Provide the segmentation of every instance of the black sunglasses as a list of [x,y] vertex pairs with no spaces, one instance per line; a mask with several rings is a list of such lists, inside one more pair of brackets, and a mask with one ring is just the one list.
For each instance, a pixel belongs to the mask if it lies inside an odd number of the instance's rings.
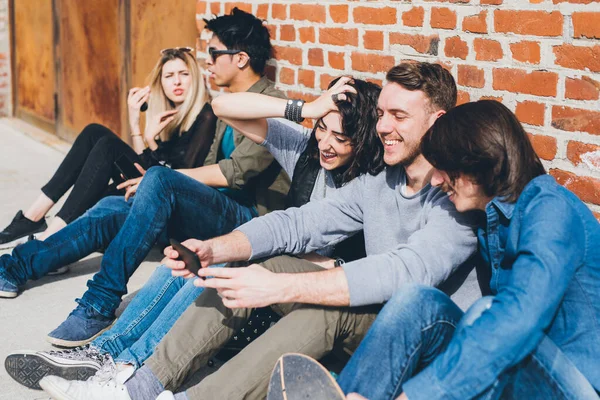
[[191,47],[175,47],[173,48],[167,48],[163,49],[160,51],[161,55],[165,55],[167,53],[176,53],[180,52],[189,53],[193,52],[195,49]]
[[242,52],[241,50],[228,50],[230,49],[224,50],[219,50],[213,47],[208,47],[208,52],[213,62],[215,61],[217,57],[218,57],[225,54],[232,55]]

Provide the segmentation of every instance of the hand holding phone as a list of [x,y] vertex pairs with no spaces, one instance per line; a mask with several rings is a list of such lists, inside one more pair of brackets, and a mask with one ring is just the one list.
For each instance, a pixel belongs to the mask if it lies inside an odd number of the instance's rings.
[[[201,266],[200,260],[197,254],[183,245],[178,241],[172,238],[169,240],[173,249],[177,251],[179,255],[178,259],[184,262],[187,270],[197,276]],[[205,279],[204,277],[200,277],[198,278]]]
[[114,163],[117,168],[126,180],[134,179],[143,176],[140,172],[135,166],[133,161],[131,161],[128,156],[124,154],[118,158]]

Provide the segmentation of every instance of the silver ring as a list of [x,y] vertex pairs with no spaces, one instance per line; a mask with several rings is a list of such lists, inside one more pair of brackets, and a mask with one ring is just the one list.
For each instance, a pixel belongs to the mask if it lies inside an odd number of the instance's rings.
[[332,99],[334,102],[334,103],[339,101],[339,97],[338,99],[339,94],[336,93],[331,95]]

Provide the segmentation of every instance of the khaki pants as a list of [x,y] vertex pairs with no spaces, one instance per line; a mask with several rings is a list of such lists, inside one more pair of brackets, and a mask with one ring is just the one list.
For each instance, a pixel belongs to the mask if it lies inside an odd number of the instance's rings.
[[[305,354],[318,359],[330,352],[335,344],[342,343],[346,349],[355,350],[379,312],[380,306],[335,308],[302,304],[279,304],[271,306],[283,318],[219,369],[186,392],[190,400],[225,399],[264,399],[266,395],[270,375],[278,358],[285,353],[293,352]],[[227,309],[214,289],[207,289],[184,313],[157,347],[155,353],[146,363],[166,389],[175,390],[181,385],[187,376],[206,364],[246,322],[253,309]],[[293,273],[319,271],[323,268],[304,260],[287,256],[277,256],[261,264],[270,271]]]

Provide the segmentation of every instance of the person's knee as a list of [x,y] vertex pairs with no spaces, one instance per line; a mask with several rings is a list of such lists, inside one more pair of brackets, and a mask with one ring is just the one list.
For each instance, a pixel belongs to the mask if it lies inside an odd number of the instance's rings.
[[393,295],[380,312],[377,319],[392,323],[403,316],[422,315],[422,310],[428,307],[432,304],[436,304],[446,300],[447,296],[442,292],[435,288],[427,286],[415,284],[407,284],[397,291]]
[[138,189],[138,192],[148,190],[155,193],[163,192],[167,190],[168,184],[170,181],[170,176],[176,172],[172,170],[161,166],[153,166],[147,170],[142,180]]
[[105,136],[112,136],[117,137],[109,129],[102,125],[96,123],[92,123],[85,126],[85,127],[76,138],[76,141],[86,140],[90,140],[99,139]]
[[464,327],[472,325],[483,313],[485,311],[491,307],[493,299],[493,296],[485,296],[478,300],[474,303],[469,308],[463,317],[460,322],[460,327]]
[[84,216],[91,217],[103,216],[109,213],[125,213],[129,211],[130,205],[125,201],[123,196],[109,196],[102,199],[91,208],[85,212]]

